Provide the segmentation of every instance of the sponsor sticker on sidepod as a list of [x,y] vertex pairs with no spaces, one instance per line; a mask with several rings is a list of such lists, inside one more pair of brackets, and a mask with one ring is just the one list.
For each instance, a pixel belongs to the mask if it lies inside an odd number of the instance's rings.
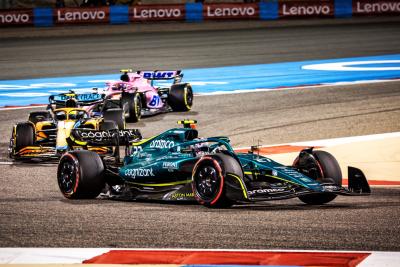
[[155,176],[152,168],[140,168],[136,169],[126,169],[124,175],[130,177],[134,179],[138,176],[141,177],[148,177]]

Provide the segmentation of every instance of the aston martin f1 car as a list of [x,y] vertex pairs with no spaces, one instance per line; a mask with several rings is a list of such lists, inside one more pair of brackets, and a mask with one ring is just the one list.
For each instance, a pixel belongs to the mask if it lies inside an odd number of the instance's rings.
[[[78,140],[67,139],[70,135],[72,129],[81,129],[104,130],[117,129],[119,125],[114,121],[119,121],[123,119],[123,111],[120,109],[111,109],[106,111],[105,117],[111,118],[113,120],[106,120],[102,117],[93,118],[89,116],[88,112],[81,108],[59,108],[52,112],[44,111],[31,112],[27,122],[17,123],[13,127],[8,150],[10,158],[17,160],[42,159],[58,159],[65,151],[81,146]],[[86,149],[103,154],[111,152],[111,148],[107,147],[94,146],[92,147],[86,147]]]
[[[111,197],[139,200],[196,201],[207,207],[228,207],[236,203],[286,199],[298,197],[302,201],[308,204],[324,204],[333,200],[339,195],[353,196],[370,194],[369,184],[361,170],[349,166],[349,188],[342,187],[342,177],[341,170],[335,158],[327,152],[314,150],[310,148],[300,152],[292,166],[286,166],[251,151],[247,153],[235,153],[231,146],[227,137],[219,137],[199,138],[194,121],[179,121],[186,127],[170,129],[154,137],[131,142],[126,148],[127,155],[120,160],[117,148],[113,159],[99,156],[93,152],[84,150],[68,152],[62,156],[58,166],[57,178],[59,187],[63,195],[68,199],[96,198],[101,193]],[[122,134],[109,132],[100,134],[93,130],[90,135],[99,137],[95,140],[99,145],[109,144],[110,136],[118,141]],[[93,139],[87,138],[88,134],[77,129],[73,131],[74,138],[93,144]],[[105,141],[98,136],[106,136]]]

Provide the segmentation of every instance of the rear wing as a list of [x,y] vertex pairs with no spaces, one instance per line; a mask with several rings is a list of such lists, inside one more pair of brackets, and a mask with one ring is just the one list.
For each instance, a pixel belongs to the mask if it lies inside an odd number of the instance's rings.
[[86,93],[82,94],[70,93],[64,93],[66,94],[52,95],[49,98],[49,103],[51,104],[66,105],[67,101],[71,100],[76,102],[76,104],[81,105],[88,105],[97,102],[103,101],[105,96],[104,94],[94,93]]
[[157,70],[153,71],[137,71],[136,73],[142,77],[149,80],[169,80],[174,79],[174,80],[178,79],[181,80],[183,76],[183,73],[180,71],[182,70]]

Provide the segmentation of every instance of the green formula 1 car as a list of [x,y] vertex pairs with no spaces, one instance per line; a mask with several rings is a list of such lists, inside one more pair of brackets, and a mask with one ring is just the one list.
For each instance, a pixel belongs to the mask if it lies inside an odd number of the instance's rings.
[[171,129],[149,139],[141,139],[138,130],[136,139],[130,135],[130,141],[125,140],[124,134],[117,131],[83,131],[76,129],[73,133],[74,138],[92,145],[126,145],[126,155],[120,159],[119,153],[120,149],[116,148],[113,157],[102,157],[93,152],[84,150],[72,151],[64,154],[59,163],[57,177],[60,190],[66,198],[76,199],[85,198],[95,198],[102,192],[107,192],[107,196],[128,198],[134,200],[196,201],[207,207],[228,207],[236,203],[287,199],[296,197],[308,204],[326,204],[340,195],[363,195],[370,194],[370,189],[364,174],[358,169],[349,166],[349,188],[342,187],[342,176],[340,167],[332,155],[324,151],[315,151],[311,148],[301,151],[292,166],[285,166],[265,157],[252,152],[244,153],[235,153],[226,137],[199,138],[194,121],[179,121],[186,127]]

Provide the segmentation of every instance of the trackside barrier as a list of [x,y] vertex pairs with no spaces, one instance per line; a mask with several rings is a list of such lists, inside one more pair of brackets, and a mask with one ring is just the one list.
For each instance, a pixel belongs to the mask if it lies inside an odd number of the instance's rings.
[[57,25],[96,24],[100,23],[115,24],[124,24],[140,22],[165,21],[175,21],[198,22],[210,20],[268,20],[317,17],[324,18],[343,18],[355,16],[387,16],[400,15],[400,0],[310,0],[306,1],[300,0],[284,1],[272,0],[258,3],[235,3],[213,4],[192,3],[182,4],[128,6],[120,5],[97,8],[39,8],[20,10],[0,10],[0,26],[29,26],[46,27]]

